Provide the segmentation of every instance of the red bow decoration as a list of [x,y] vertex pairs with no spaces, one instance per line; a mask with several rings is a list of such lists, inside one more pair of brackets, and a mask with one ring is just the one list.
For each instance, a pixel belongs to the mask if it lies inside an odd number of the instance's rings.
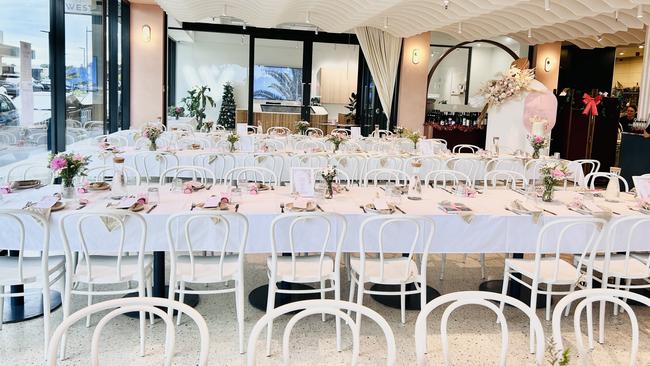
[[597,105],[601,103],[602,96],[600,95],[596,96],[595,98],[590,96],[586,93],[584,93],[583,98],[583,103],[585,104],[585,108],[582,113],[585,115],[589,115],[598,116],[598,114]]

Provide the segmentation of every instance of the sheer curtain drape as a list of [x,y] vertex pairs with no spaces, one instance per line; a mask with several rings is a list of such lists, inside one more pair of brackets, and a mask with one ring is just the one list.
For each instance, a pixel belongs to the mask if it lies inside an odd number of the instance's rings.
[[388,33],[373,27],[357,27],[355,32],[373,78],[384,112],[387,117],[386,129],[388,129],[389,120],[391,112],[391,107],[397,75],[402,39],[394,36]]

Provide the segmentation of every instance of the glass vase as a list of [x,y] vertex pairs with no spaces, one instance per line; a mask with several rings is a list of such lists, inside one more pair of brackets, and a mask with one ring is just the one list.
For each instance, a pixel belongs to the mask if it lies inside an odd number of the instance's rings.
[[70,200],[74,199],[76,195],[76,190],[73,183],[71,182],[64,182],[62,189],[61,195],[63,199]]
[[229,151],[231,153],[235,152],[236,148],[235,150],[235,146],[234,144],[230,144]]
[[150,151],[156,151],[157,149],[157,145],[155,141],[150,141],[149,148]]
[[333,183],[330,181],[326,182],[327,186],[326,185],[326,190],[324,198],[327,199],[332,199],[333,197]]
[[533,159],[539,159],[540,155],[540,153],[539,149],[534,149],[533,153],[532,155]]
[[545,184],[544,186],[544,190],[542,196],[542,201],[547,202],[553,202],[554,186],[553,184]]

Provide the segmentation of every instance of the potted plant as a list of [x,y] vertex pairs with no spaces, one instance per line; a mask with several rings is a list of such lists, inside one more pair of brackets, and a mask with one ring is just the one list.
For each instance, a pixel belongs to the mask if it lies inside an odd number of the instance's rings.
[[352,92],[348,103],[345,107],[349,112],[345,114],[339,113],[339,123],[352,124],[356,124],[357,97],[356,93]]
[[197,122],[197,130],[201,131],[203,124],[203,120],[206,116],[205,111],[208,105],[214,108],[215,104],[213,98],[207,94],[211,89],[206,86],[195,86],[194,88],[188,91],[188,96],[187,96],[181,100],[185,104],[190,116],[196,118]]

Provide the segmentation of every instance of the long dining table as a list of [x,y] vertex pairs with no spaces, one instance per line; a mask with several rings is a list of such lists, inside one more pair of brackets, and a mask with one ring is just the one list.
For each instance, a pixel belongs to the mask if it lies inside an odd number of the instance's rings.
[[[393,215],[409,214],[426,216],[433,220],[434,226],[425,230],[435,230],[428,253],[535,253],[538,233],[544,223],[565,218],[585,217],[567,208],[567,203],[579,196],[581,192],[557,190],[554,203],[538,203],[545,211],[536,222],[531,215],[520,215],[508,210],[507,206],[514,200],[525,200],[521,193],[508,189],[481,189],[475,197],[458,196],[442,188],[423,187],[421,200],[410,200],[405,195],[399,198],[391,198],[403,213],[396,211]],[[166,297],[164,290],[165,280],[164,255],[169,249],[166,227],[168,218],[177,213],[190,211],[195,203],[204,202],[208,197],[230,191],[230,187],[219,185],[187,194],[170,190],[169,186],[154,185],[160,187],[160,199],[156,208],[150,211],[146,208],[142,213],[147,225],[147,236],[145,250],[155,254],[154,293]],[[248,219],[250,227],[244,253],[271,253],[270,225],[273,219],[282,214],[281,204],[295,200],[288,187],[277,187],[273,190],[262,191],[255,195],[247,194],[232,197],[239,205],[238,211]],[[359,253],[359,229],[363,220],[374,213],[365,212],[361,207],[386,194],[381,187],[352,187],[334,195],[334,199],[314,198],[323,212],[335,212],[345,217],[347,228],[342,245],[342,252]],[[108,191],[96,191],[78,195],[89,202],[79,211],[77,200],[67,201],[65,209],[50,214],[50,254],[63,251],[59,222],[66,213],[113,209],[105,208],[113,195]],[[18,209],[24,207],[26,202],[35,201],[60,191],[60,186],[52,185],[37,189],[26,190],[1,196],[0,207]],[[613,210],[611,220],[630,215],[642,215],[635,208],[634,195],[623,193],[619,202],[606,202],[601,198],[594,198],[595,203]],[[115,252],[115,246],[107,229],[98,222],[92,240],[87,243],[90,254]],[[411,243],[398,228],[388,233],[383,248],[384,253],[409,253]],[[295,250],[299,252],[319,252],[324,244],[314,239],[313,230],[308,225],[298,231]],[[198,227],[194,234],[200,237],[192,248],[196,251],[219,251],[217,236],[211,229]],[[447,200],[463,203],[472,209],[471,218],[446,213],[439,209],[438,203]],[[586,233],[575,232],[562,246],[562,253],[582,253],[585,249]],[[7,226],[0,233],[1,249],[18,250],[15,240],[16,228]],[[28,235],[24,250],[35,251],[41,250],[40,236]],[[365,252],[378,252],[376,232],[372,232],[365,245]],[[129,187],[129,194],[137,195],[147,191],[147,185]],[[277,243],[276,252],[290,252],[289,242],[285,240]],[[633,251],[650,251],[650,242],[634,244]],[[138,251],[137,244],[133,241],[126,241],[124,251]],[[335,234],[327,244],[327,251],[336,251]],[[80,245],[73,237],[70,244],[72,251],[80,251]],[[238,251],[236,239],[228,244],[228,251]],[[426,248],[421,240],[415,247],[415,252],[420,253]],[[126,220],[127,239],[132,230],[137,230]],[[624,250],[623,243],[613,243],[613,250]],[[233,228],[233,237],[237,237],[241,228]],[[549,247],[541,250],[550,253],[556,249]],[[334,227],[333,232],[340,233],[341,228]]]

